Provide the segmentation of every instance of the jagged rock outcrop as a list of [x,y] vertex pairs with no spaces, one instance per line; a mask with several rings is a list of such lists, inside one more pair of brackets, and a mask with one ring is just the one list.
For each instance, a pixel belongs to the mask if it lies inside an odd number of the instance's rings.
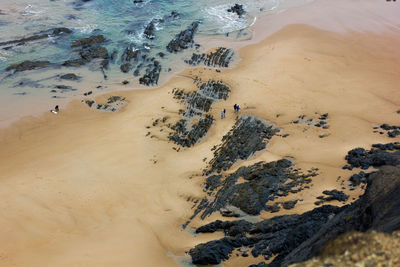
[[[268,163],[264,162],[259,162],[247,167],[241,167],[235,172],[227,176],[219,175],[212,175],[208,177],[205,186],[208,196],[201,201],[195,211],[191,219],[195,216],[200,213],[202,219],[217,211],[224,211],[229,206],[233,206],[250,215],[259,215],[261,211],[265,210],[266,205],[269,201],[273,201],[277,198],[302,191],[305,185],[311,183],[311,177],[316,176],[315,170],[312,170],[306,174],[302,174],[295,168],[290,160],[284,159]],[[285,204],[288,209],[290,205],[296,204],[297,201]]]
[[197,143],[200,139],[206,135],[214,120],[213,116],[209,114],[205,114],[211,109],[212,104],[220,100],[225,100],[229,97],[230,89],[227,85],[219,81],[209,81],[207,82],[197,81],[198,90],[187,93],[183,90],[177,89],[173,89],[174,98],[179,100],[187,106],[186,110],[182,111],[182,119],[170,127],[173,131],[168,138],[175,143],[183,147],[190,147]]
[[101,64],[102,69],[107,67],[109,63],[109,53],[105,47],[98,45],[107,41],[103,35],[95,35],[77,40],[71,44],[71,48],[75,48],[78,51],[80,58],[68,60],[61,65],[68,67],[76,67],[84,65],[90,62],[94,59],[102,59]]
[[367,169],[370,167],[379,167],[384,165],[388,165],[395,166],[400,165],[400,154],[399,143],[395,143],[383,144],[375,144],[371,150],[366,150],[363,148],[356,148],[349,151],[345,158],[347,161],[348,165],[343,168],[352,170],[350,169],[356,168]]
[[168,52],[172,53],[176,53],[188,48],[192,46],[195,33],[197,32],[199,26],[199,22],[193,22],[186,30],[182,31],[171,40],[168,44],[166,48]]
[[221,229],[224,233],[225,237],[221,239],[197,245],[189,251],[193,264],[219,264],[223,260],[228,260],[234,250],[239,248],[244,249],[249,248],[248,251],[255,257],[261,255],[267,260],[271,258],[275,255],[280,254],[271,262],[275,266],[279,266],[274,263],[281,263],[283,258],[303,242],[315,234],[320,228],[324,224],[344,208],[326,205],[300,215],[289,215],[279,216],[256,223],[252,223],[243,220],[231,221],[216,221],[196,229],[196,233],[211,233]]
[[[272,255],[277,255],[269,266],[286,266],[292,263],[304,261],[319,254],[322,248],[331,240],[344,233],[354,231],[369,231],[373,230],[390,233],[400,229],[400,199],[396,196],[400,195],[400,167],[385,166],[379,171],[371,175],[365,194],[353,204],[341,207],[323,206],[301,215],[289,215],[276,217],[254,224],[242,221],[225,222],[217,221],[198,228],[197,233],[213,232],[220,229],[224,231],[226,238],[198,245],[189,252],[194,263],[201,264],[217,264],[222,260],[227,259],[235,248],[248,246],[252,248],[251,252],[255,257],[261,254],[268,260]],[[264,225],[266,229],[259,227]]]
[[265,121],[257,117],[248,115],[241,115],[232,129],[222,139],[223,143],[214,151],[214,158],[209,163],[209,167],[205,170],[205,174],[210,174],[214,172],[218,173],[224,170],[228,170],[237,160],[245,160],[254,153],[265,148],[268,141],[270,139],[280,130],[275,128],[274,128],[272,124]]
[[18,72],[29,70],[31,70],[38,69],[47,67],[51,64],[50,63],[49,61],[31,61],[27,60],[20,63],[11,65],[6,68],[6,72],[7,71],[15,70],[13,71]]
[[31,36],[25,37],[19,39],[2,42],[0,42],[0,46],[19,45],[23,45],[29,42],[35,41],[48,38],[49,37],[53,37],[58,36],[64,34],[69,34],[73,31],[69,29],[64,27],[59,27],[61,28],[56,28],[45,31],[40,32]]
[[207,66],[218,67],[229,67],[229,65],[233,58],[234,54],[233,50],[231,49],[226,48],[222,47],[220,47],[213,51],[208,53],[204,53],[200,54],[193,53],[191,59],[189,60],[185,60],[186,63],[193,66],[196,66],[202,63]]

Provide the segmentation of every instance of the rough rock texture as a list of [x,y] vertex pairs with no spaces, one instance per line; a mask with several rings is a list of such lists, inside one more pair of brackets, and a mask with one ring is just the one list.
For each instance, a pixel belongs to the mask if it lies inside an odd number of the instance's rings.
[[62,27],[60,28],[56,28],[45,31],[26,37],[14,40],[7,41],[3,42],[0,42],[0,46],[5,46],[17,44],[15,45],[23,45],[29,42],[44,39],[49,37],[53,37],[58,36],[62,34],[69,34],[73,32],[71,30],[67,28]]
[[18,64],[14,64],[7,67],[6,70],[7,71],[14,70],[15,72],[19,72],[28,70],[32,70],[42,68],[48,67],[50,64],[50,62],[48,61],[32,61],[26,60],[28,61],[24,61]]
[[346,267],[355,266],[400,266],[400,232],[393,233],[392,235],[373,231],[369,233],[354,232],[345,234],[328,243],[317,258],[310,259],[306,262],[291,265],[291,267],[307,267],[330,266],[342,266]]
[[230,12],[235,13],[240,17],[244,14],[246,13],[243,7],[243,5],[235,4],[235,5],[228,9],[227,11]]
[[152,85],[158,84],[158,82],[161,70],[162,69],[160,64],[159,61],[153,61],[153,64],[149,64],[147,69],[146,70],[144,75],[140,78],[139,79],[139,83],[147,86]]
[[191,59],[189,60],[185,60],[186,63],[193,66],[196,66],[202,63],[207,66],[218,67],[229,67],[230,62],[231,62],[234,55],[234,54],[233,50],[226,48],[222,47],[218,47],[215,51],[207,53],[206,55],[205,53],[199,54],[193,53]]
[[[305,115],[300,115],[297,120],[292,121],[293,124],[301,124],[311,126],[319,127],[323,129],[329,129],[330,127],[328,124],[329,120],[328,119],[329,114],[328,113],[324,113],[317,118],[309,118]],[[323,138],[327,136],[328,135],[320,135],[320,138]]]
[[222,229],[227,237],[222,239],[198,245],[189,252],[194,263],[205,264],[212,262],[219,262],[229,257],[234,248],[251,246],[252,250],[252,255],[257,256],[261,254],[267,259],[273,255],[277,255],[269,266],[286,266],[290,264],[307,260],[321,253],[321,249],[331,240],[344,233],[354,231],[368,232],[373,230],[390,233],[400,229],[400,183],[400,166],[384,166],[377,172],[371,175],[365,193],[353,204],[341,207],[323,206],[301,215],[291,215],[281,216],[250,225],[246,222],[235,221],[231,222],[221,222],[217,221],[199,228],[198,232],[211,232]]
[[102,43],[106,41],[106,38],[102,35],[95,35],[85,38],[79,39],[75,41],[71,44],[71,47],[84,47],[82,48],[93,46],[93,45]]
[[181,32],[177,35],[176,35],[174,39],[170,41],[166,48],[168,52],[172,53],[176,53],[188,48],[192,46],[193,44],[193,40],[194,36],[197,31],[199,26],[199,22],[193,22],[187,29]]
[[60,78],[60,79],[71,80],[78,80],[79,78],[76,74],[72,73],[68,73],[68,74],[61,75]]
[[[304,185],[311,182],[311,177],[316,175],[314,169],[307,174],[299,173],[293,166],[292,162],[286,159],[276,161],[267,163],[263,162],[259,162],[247,167],[241,167],[235,172],[226,176],[217,175],[212,175],[206,180],[205,189],[209,196],[201,201],[194,213],[193,217],[200,213],[202,219],[217,211],[221,211],[229,206],[233,206],[250,215],[259,215],[261,211],[265,210],[267,201],[272,201],[281,196],[286,196],[290,193],[296,193],[302,191]],[[286,203],[285,206],[288,210],[291,205],[295,205],[297,201]]]
[[350,197],[343,192],[335,189],[333,190],[326,190],[322,192],[324,195],[328,195],[326,196],[319,196],[316,198],[320,200],[316,202],[315,201],[315,205],[319,205],[325,202],[336,200],[339,201],[344,202]]
[[400,158],[399,143],[390,143],[388,144],[375,144],[371,150],[366,150],[363,148],[357,148],[349,151],[345,158],[349,165],[344,167],[346,169],[351,169],[356,168],[367,169],[370,167],[377,167],[387,165],[395,166],[400,164]]
[[71,47],[74,48],[78,51],[80,58],[68,60],[63,63],[62,66],[72,67],[76,67],[84,65],[90,62],[94,59],[102,59],[101,64],[102,69],[107,67],[109,63],[109,53],[105,47],[98,45],[106,41],[105,37],[102,35],[95,35],[89,37],[76,40],[72,43]]
[[380,134],[385,134],[390,137],[393,138],[399,135],[400,135],[400,127],[398,126],[391,126],[387,124],[383,124],[378,127],[374,127],[374,129],[378,129],[375,132],[378,132],[379,129],[379,131]]
[[384,166],[378,172],[371,174],[366,191],[362,197],[351,205],[346,208],[326,224],[322,226],[320,231],[311,238],[307,240],[294,250],[284,259],[285,265],[306,260],[317,255],[322,247],[330,240],[345,232],[356,231],[364,232],[373,230],[390,233],[400,229],[400,198],[398,198],[400,191],[400,167],[388,166]]
[[219,81],[213,81],[203,82],[196,79],[198,90],[187,93],[183,90],[175,89],[173,90],[174,98],[180,101],[186,105],[186,110],[182,112],[182,119],[169,128],[173,129],[168,138],[175,143],[183,147],[190,147],[197,143],[201,138],[205,136],[212,124],[214,119],[211,115],[206,114],[211,108],[212,104],[220,100],[225,100],[229,97],[230,89],[227,85]]
[[237,160],[245,160],[256,152],[265,148],[268,141],[270,139],[280,130],[273,127],[273,125],[257,117],[248,115],[241,115],[232,129],[223,137],[222,142],[223,142],[214,152],[214,158],[209,163],[209,167],[205,170],[205,174],[209,174],[215,172],[219,173],[224,170],[228,170]]
[[253,256],[257,258],[260,254],[266,259],[270,259],[274,255],[280,253],[271,263],[280,262],[288,254],[305,240],[309,238],[313,235],[320,229],[321,225],[325,224],[331,217],[340,212],[343,208],[328,205],[313,210],[300,215],[289,215],[279,216],[256,223],[251,223],[244,220],[230,221],[216,221],[196,229],[196,233],[211,233],[221,229],[224,233],[225,237],[221,239],[197,245],[189,251],[193,264],[218,264],[230,257],[234,249],[249,247]]
[[[82,100],[83,103],[87,104],[90,108],[94,108],[101,111],[110,112],[116,112],[118,111],[127,103],[124,97],[118,96],[111,96],[107,99],[107,103],[97,103],[93,100]],[[88,94],[86,93],[86,95],[90,95]]]

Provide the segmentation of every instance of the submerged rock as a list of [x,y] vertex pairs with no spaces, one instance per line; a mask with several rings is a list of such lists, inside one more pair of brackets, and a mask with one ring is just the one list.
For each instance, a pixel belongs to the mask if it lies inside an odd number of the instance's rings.
[[50,64],[50,62],[48,61],[31,61],[27,60],[17,64],[10,65],[10,66],[6,68],[6,71],[14,70],[15,72],[19,72],[28,70],[32,70],[42,68],[48,67]]
[[79,78],[76,74],[72,73],[68,73],[68,74],[61,75],[60,78],[60,79],[71,80],[78,80]]
[[45,39],[49,37],[53,37],[58,36],[62,34],[69,34],[73,31],[69,29],[64,27],[59,27],[61,28],[56,28],[41,32],[28,37],[21,38],[19,39],[2,42],[0,42],[0,46],[12,45],[15,44],[20,45],[24,45],[25,43],[38,40]]
[[100,44],[106,41],[106,38],[102,35],[94,35],[86,38],[82,38],[75,41],[71,44],[71,47],[88,47],[96,44]]

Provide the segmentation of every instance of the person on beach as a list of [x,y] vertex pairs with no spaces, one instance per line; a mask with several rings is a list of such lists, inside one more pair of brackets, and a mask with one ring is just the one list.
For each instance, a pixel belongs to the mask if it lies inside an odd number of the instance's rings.
[[221,119],[225,118],[224,117],[224,111],[221,111]]
[[224,119],[226,116],[226,109],[224,107],[223,114]]
[[236,113],[237,108],[237,104],[234,104],[234,112]]
[[236,107],[236,113],[239,113],[240,107],[238,104]]
[[59,106],[57,105],[56,104],[55,108],[50,110],[50,112],[55,113],[53,114],[58,114],[59,110]]

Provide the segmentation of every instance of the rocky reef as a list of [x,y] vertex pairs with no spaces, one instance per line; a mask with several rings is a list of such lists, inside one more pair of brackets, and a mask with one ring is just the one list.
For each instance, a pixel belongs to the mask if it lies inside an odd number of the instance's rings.
[[[395,151],[398,147],[398,143],[372,145],[373,149],[359,153],[349,152],[348,162],[356,167],[382,166],[377,172],[361,176],[366,180],[367,186],[364,194],[352,204],[341,207],[326,205],[301,214],[279,216],[255,223],[244,220],[224,221],[218,220],[200,227],[196,229],[196,233],[210,233],[223,230],[224,238],[197,245],[189,251],[194,264],[218,264],[236,254],[247,258],[250,254],[255,257],[261,255],[271,263],[262,262],[254,266],[286,266],[308,260],[315,256],[320,257],[296,266],[322,266],[314,264],[323,261],[328,263],[334,260],[352,261],[337,242],[345,242],[357,235],[357,244],[363,240],[373,240],[377,234],[349,234],[335,243],[328,243],[342,234],[355,231],[364,232],[376,231],[390,233],[400,229],[400,202],[397,197],[400,193],[400,168],[398,162],[400,155]],[[282,160],[274,163],[260,163],[247,167],[241,167],[231,175],[215,174],[208,177],[204,187],[209,196],[201,201],[196,210],[197,214],[201,211],[206,215],[210,211],[226,208],[226,202],[248,214],[256,214],[267,207],[266,202],[260,201],[261,192],[266,192],[266,184],[270,186],[268,196],[278,197],[280,192],[292,192],[288,182],[283,177],[289,176],[288,181],[296,182],[291,174],[288,160]],[[334,200],[345,201],[349,197],[339,190],[323,191],[326,196],[320,198],[321,201]],[[370,161],[370,156],[377,157],[377,153],[385,159],[382,165],[374,165],[376,161]],[[296,172],[294,177],[298,177],[300,185],[309,178]],[[354,253],[360,255],[371,255],[369,247]],[[328,254],[329,246],[338,248],[336,254]],[[260,177],[268,177],[265,183],[259,183]],[[391,254],[385,260],[399,260]],[[373,258],[369,259],[374,262],[380,254]],[[359,256],[360,261],[365,260]],[[286,190],[281,189],[287,186]]]
[[64,27],[59,27],[61,28],[55,28],[45,31],[40,32],[27,37],[19,38],[20,39],[11,40],[3,42],[0,42],[0,47],[3,46],[17,45],[18,46],[24,45],[30,42],[31,42],[44,39],[51,37],[55,37],[59,36],[63,34],[71,34],[72,30],[69,29]]
[[209,166],[204,173],[208,175],[214,172],[218,173],[222,171],[227,170],[238,160],[245,160],[254,153],[265,148],[268,141],[270,139],[280,130],[275,128],[274,128],[272,124],[257,117],[248,115],[241,115],[233,127],[222,139],[222,144],[214,149],[214,158],[209,162]]
[[31,61],[27,60],[20,63],[11,65],[6,68],[6,71],[10,71],[13,70],[16,72],[20,72],[30,70],[38,69],[48,67],[51,63],[48,61]]
[[[265,210],[266,202],[273,201],[281,196],[286,196],[290,193],[296,193],[302,191],[305,185],[311,182],[311,177],[316,176],[315,169],[306,174],[302,174],[295,168],[290,160],[283,159],[281,160],[267,163],[261,162],[245,167],[241,167],[233,173],[228,175],[212,175],[207,178],[205,185],[205,190],[208,196],[201,201],[194,213],[191,219],[195,216],[200,213],[202,219],[217,211],[224,212],[230,207],[236,207],[245,213],[252,215],[259,215],[261,211]],[[291,203],[295,205],[297,201]]]
[[65,61],[62,65],[68,67],[76,67],[84,65],[90,62],[94,59],[101,59],[101,67],[106,68],[109,63],[109,53],[105,47],[98,45],[105,42],[106,38],[102,35],[94,35],[89,37],[83,38],[76,40],[71,44],[71,48],[74,48],[80,57],[78,58]]
[[213,104],[221,100],[226,100],[229,96],[230,88],[221,81],[213,81],[203,82],[199,80],[195,80],[198,90],[190,92],[185,92],[185,90],[179,89],[173,89],[174,98],[182,102],[186,106],[186,110],[181,110],[182,119],[170,127],[172,131],[167,138],[175,143],[183,147],[190,147],[197,143],[200,139],[206,135],[214,120],[213,116],[206,113],[209,112]]
[[207,66],[216,67],[228,67],[231,62],[234,55],[234,53],[232,49],[224,48],[225,47],[220,47],[213,51],[212,51],[208,53],[203,53],[201,54],[193,53],[190,60],[185,60],[185,63],[190,64],[188,65],[196,66],[202,63],[203,64]]
[[193,40],[194,36],[197,31],[199,26],[199,22],[193,22],[188,28],[176,35],[174,39],[171,40],[168,44],[166,48],[168,52],[172,53],[176,53],[188,48],[192,46],[193,44]]

